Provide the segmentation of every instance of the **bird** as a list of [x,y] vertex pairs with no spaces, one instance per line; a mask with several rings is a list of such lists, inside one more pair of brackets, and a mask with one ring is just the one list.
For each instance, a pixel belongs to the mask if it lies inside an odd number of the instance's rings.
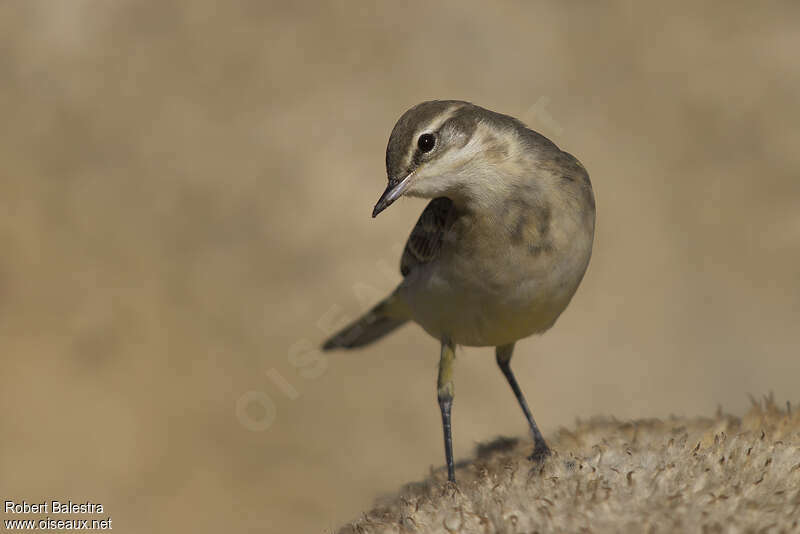
[[510,365],[516,341],[549,330],[571,301],[585,273],[592,253],[595,225],[595,198],[588,172],[579,160],[516,118],[460,100],[433,100],[420,103],[404,112],[391,131],[386,152],[387,186],[374,207],[373,219],[402,196],[430,199],[409,236],[400,261],[401,282],[390,295],[323,343],[323,351],[360,348],[380,339],[408,322],[415,322],[441,343],[437,382],[437,399],[441,415],[448,480],[455,485],[451,419],[454,390],[453,372],[456,346],[494,347],[496,362],[513,392],[530,428],[534,444],[531,461],[542,462],[551,452],[534,419]]

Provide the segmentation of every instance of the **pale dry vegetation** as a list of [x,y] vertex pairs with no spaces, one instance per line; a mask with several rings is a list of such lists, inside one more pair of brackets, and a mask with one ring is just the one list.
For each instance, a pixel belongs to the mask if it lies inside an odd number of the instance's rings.
[[800,529],[800,411],[779,407],[770,398],[761,403],[756,403],[743,418],[720,413],[710,418],[644,419],[625,423],[608,417],[579,421],[573,430],[563,429],[550,439],[556,453],[543,464],[533,466],[526,458],[532,444],[527,440],[500,439],[479,447],[474,459],[463,463],[457,471],[458,487],[447,485],[443,471],[433,472],[428,480],[407,485],[395,496],[386,498],[362,518],[341,529],[341,533],[425,532],[430,533],[632,532],[788,532]]

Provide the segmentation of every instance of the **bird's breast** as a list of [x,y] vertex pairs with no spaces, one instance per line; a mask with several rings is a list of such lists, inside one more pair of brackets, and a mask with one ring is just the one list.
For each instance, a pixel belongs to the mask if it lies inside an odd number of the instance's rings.
[[493,221],[464,218],[455,222],[445,235],[440,258],[415,272],[404,283],[404,293],[414,320],[434,337],[449,336],[455,343],[471,346],[494,346],[506,344],[548,329],[567,306],[585,271],[591,251],[591,235],[561,220],[557,213],[541,211],[536,215],[512,205]]

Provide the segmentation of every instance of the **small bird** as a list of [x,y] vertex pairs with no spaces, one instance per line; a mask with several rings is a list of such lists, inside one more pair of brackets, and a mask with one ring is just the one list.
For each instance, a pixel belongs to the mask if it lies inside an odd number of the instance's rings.
[[548,330],[568,305],[584,275],[591,256],[595,222],[595,201],[588,173],[578,159],[558,148],[553,142],[516,119],[463,101],[444,100],[423,102],[405,112],[392,129],[386,152],[388,185],[372,211],[373,218],[402,196],[431,198],[410,235],[402,255],[400,268],[403,279],[394,292],[364,315],[325,342],[322,350],[359,348],[380,338],[412,320],[441,342],[437,394],[442,419],[448,480],[455,483],[451,430],[451,411],[454,394],[453,371],[456,346],[495,347],[496,361],[514,393],[532,432],[535,447],[530,459],[539,461],[551,454],[509,365],[516,341]]

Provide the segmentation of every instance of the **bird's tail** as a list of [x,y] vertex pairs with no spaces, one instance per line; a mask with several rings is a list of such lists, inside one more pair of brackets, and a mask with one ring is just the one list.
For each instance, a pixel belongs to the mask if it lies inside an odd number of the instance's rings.
[[393,294],[382,301],[361,317],[331,337],[323,344],[322,349],[326,351],[336,349],[352,349],[367,345],[385,336],[407,322],[407,318],[396,313],[397,303],[396,298]]

